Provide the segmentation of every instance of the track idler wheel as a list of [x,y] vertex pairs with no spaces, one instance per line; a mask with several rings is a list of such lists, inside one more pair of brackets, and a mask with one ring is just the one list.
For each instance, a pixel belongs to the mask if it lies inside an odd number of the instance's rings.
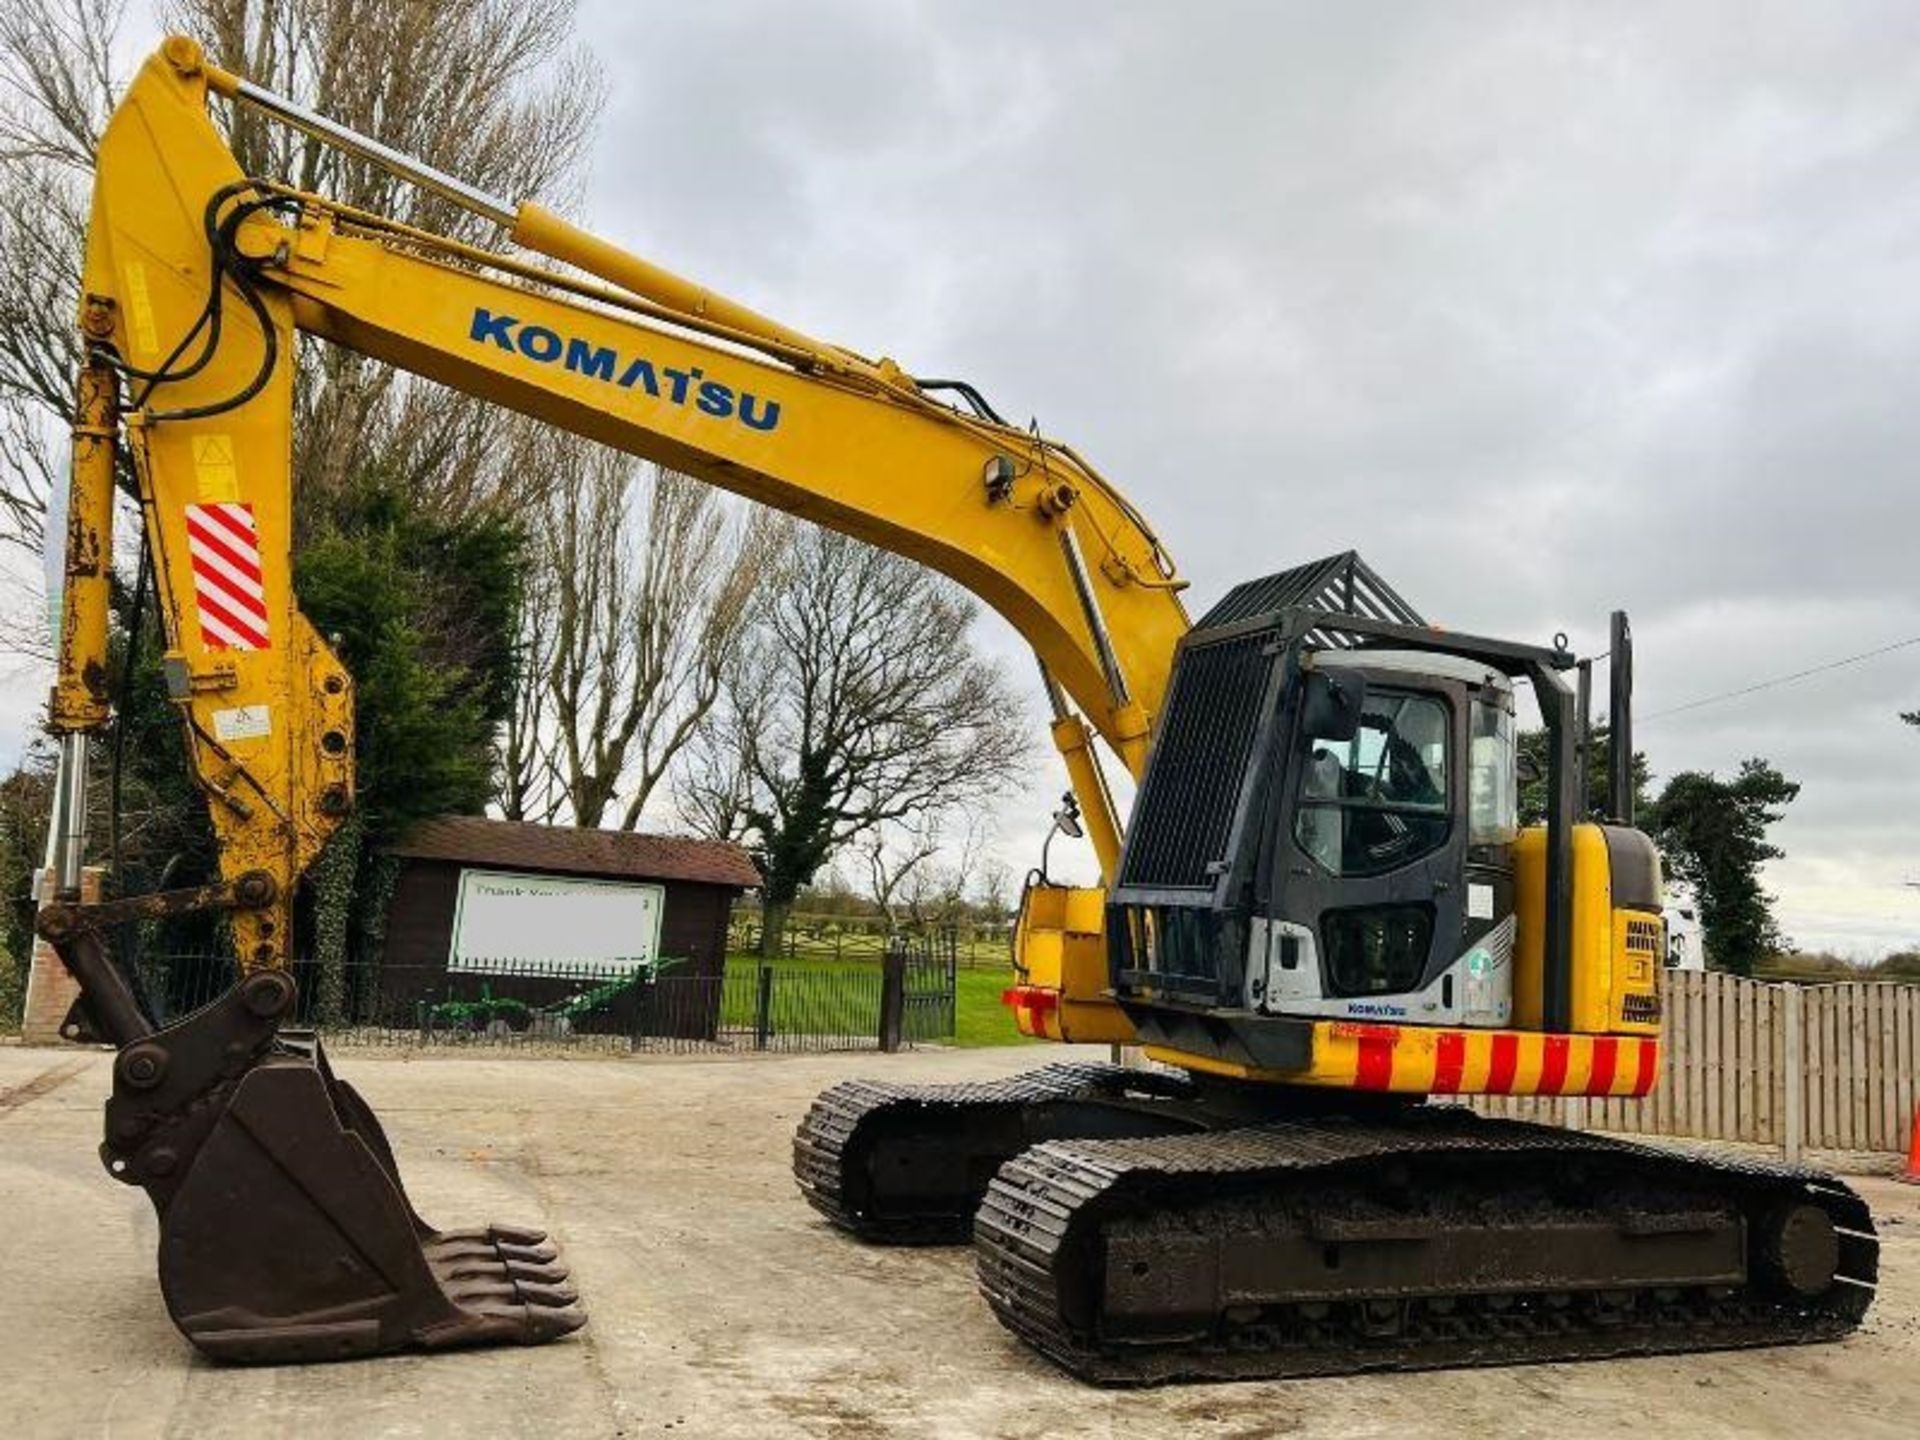
[[170,1314],[190,1341],[213,1359],[250,1362],[301,1362],[477,1345],[541,1343],[568,1334],[586,1321],[557,1251],[539,1230],[505,1226],[442,1232],[421,1221],[405,1195],[387,1138],[364,1099],[334,1076],[316,1039],[277,1036],[278,1019],[293,1005],[293,982],[279,972],[260,972],[187,1019],[124,1048],[117,1059],[102,1156],[115,1177],[146,1188],[160,1215],[159,1279]]
[[1832,1288],[1840,1264],[1840,1237],[1828,1213],[1811,1203],[1798,1202],[1781,1205],[1763,1222],[1758,1259],[1763,1274],[1780,1290],[1801,1300],[1816,1300]]

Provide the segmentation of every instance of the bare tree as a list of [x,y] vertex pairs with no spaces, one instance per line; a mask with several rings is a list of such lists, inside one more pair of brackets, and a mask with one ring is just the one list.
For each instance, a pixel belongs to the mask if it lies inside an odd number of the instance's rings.
[[[566,207],[603,92],[594,62],[570,40],[575,0],[159,0],[165,23],[202,39],[215,61],[494,193]],[[111,63],[122,0],[5,0],[0,5],[0,542],[37,550],[44,541],[48,493],[58,483],[72,380],[79,358],[74,331],[93,158],[119,85]],[[410,495],[424,516],[450,522],[491,504],[524,509],[553,468],[533,462],[552,442],[538,425],[339,348],[302,344],[294,377],[295,540],[301,545],[337,531],[351,487],[366,480]],[[498,245],[502,238],[484,221],[242,107],[216,103],[212,109],[247,174],[269,176],[458,239]],[[357,884],[360,829],[349,825],[317,880],[324,914],[345,911],[345,885]],[[430,617],[435,638],[459,650],[478,621],[460,613]],[[344,927],[321,926],[316,946],[324,968],[344,961]]]
[[117,93],[109,58],[122,14],[121,0],[12,0],[0,9],[0,542],[37,554],[43,545],[48,496],[60,476],[64,426],[79,358],[75,322],[93,152]]
[[[597,67],[571,39],[572,0],[177,0],[162,7],[167,24],[204,39],[215,60],[495,193],[562,205],[572,198],[603,89]],[[0,543],[40,550],[49,488],[60,478],[64,426],[79,357],[74,328],[93,154],[121,84],[111,63],[124,0],[8,0],[0,9]],[[307,345],[296,378],[296,474],[301,534],[346,478],[376,469],[447,514],[502,495],[517,504],[545,472],[527,461],[538,427],[333,346]],[[497,243],[486,222],[299,133],[236,106],[229,136],[247,173],[271,175],[457,238]]]
[[994,922],[1004,921],[1014,910],[1012,871],[1002,859],[988,857],[977,868],[974,905]]
[[565,812],[579,825],[634,829],[676,758],[714,707],[739,648],[750,600],[768,565],[773,529],[765,512],[747,513],[707,485],[655,466],[646,471],[616,452],[585,446],[564,456],[538,526],[541,541],[523,638],[524,681],[520,710],[505,736],[509,773],[504,804],[512,817],[552,819]]
[[555,749],[547,677],[551,674],[555,659],[554,622],[563,581],[537,552],[525,578],[520,613],[519,646],[513,703],[501,730],[496,794],[504,819],[552,825],[559,818],[564,801]]
[[1026,741],[1020,706],[999,668],[974,652],[969,635],[977,606],[949,583],[915,563],[830,531],[799,526],[782,548],[782,562],[770,577],[742,663],[704,743],[694,750],[678,791],[684,815],[708,832],[747,839],[756,852],[764,879],[762,953],[775,954],[795,894],[837,853],[887,825],[924,826],[1005,792],[1024,768]]
[[[214,60],[490,193],[563,205],[576,197],[580,163],[605,91],[597,66],[571,39],[575,0],[173,0],[164,10],[171,25],[202,38]],[[306,346],[296,384],[296,477],[308,516],[354,474],[376,467],[445,513],[456,513],[502,494],[517,506],[542,469],[527,462],[539,442],[534,427],[508,422],[497,408],[335,347]],[[488,222],[377,168],[239,106],[232,111],[229,138],[243,167],[455,239],[496,246],[501,238]]]
[[857,848],[867,867],[870,899],[881,908],[890,928],[901,923],[903,906],[911,911],[913,899],[920,893],[919,881],[942,850],[942,816],[920,815],[910,824],[878,824],[859,840]]
[[978,805],[962,811],[963,826],[959,838],[942,844],[932,859],[911,869],[898,892],[908,922],[919,931],[957,923],[964,915],[968,902],[968,892],[989,834]]
[[[870,898],[881,908],[891,929],[906,925],[920,930],[957,923],[975,902],[969,896],[977,884],[1006,886],[1005,866],[983,860],[991,833],[984,807],[976,801],[914,816],[909,822],[888,822],[876,826],[854,846],[867,866]],[[998,880],[981,881],[982,866],[997,870]],[[961,826],[957,839],[952,832],[953,811]]]
[[758,627],[758,606],[733,667],[724,680],[722,696],[706,721],[696,729],[672,778],[673,799],[684,823],[701,835],[738,842],[747,841],[753,829],[753,752],[756,744],[749,718],[769,713],[776,682],[760,661],[767,651]]

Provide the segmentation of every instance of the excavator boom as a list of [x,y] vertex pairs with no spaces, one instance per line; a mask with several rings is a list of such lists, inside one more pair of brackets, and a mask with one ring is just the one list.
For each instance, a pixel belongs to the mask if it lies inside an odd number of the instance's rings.
[[[950,575],[999,610],[1031,644],[1048,677],[1063,749],[1085,756],[1090,725],[1137,774],[1175,645],[1188,626],[1169,559],[1138,513],[1067,446],[934,399],[897,367],[810,339],[584,233],[538,207],[486,197],[207,65],[191,42],[176,40],[147,62],[101,143],[84,281],[84,316],[99,390],[129,390],[127,440],[149,496],[145,509],[168,626],[169,657],[195,736],[196,769],[211,792],[228,874],[264,869],[284,892],[351,806],[351,683],[299,616],[289,581],[292,360],[303,336],[316,336],[911,556]],[[513,242],[572,269],[558,274],[244,176],[206,110],[209,92],[253,104],[381,161],[510,227]],[[68,730],[104,724],[104,622],[89,621],[61,657]],[[1119,823],[1087,757],[1072,766],[1106,864],[1117,859]],[[246,926],[242,963],[276,964],[283,944]],[[110,526],[95,524],[89,559],[103,555]],[[265,700],[271,733],[250,734]],[[231,549],[216,525],[241,527]]]

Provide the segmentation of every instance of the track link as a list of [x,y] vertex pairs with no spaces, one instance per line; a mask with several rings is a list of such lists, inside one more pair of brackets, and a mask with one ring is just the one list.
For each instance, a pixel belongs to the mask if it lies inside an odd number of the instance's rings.
[[[833,1224],[869,1242],[904,1245],[965,1244],[970,1237],[978,1201],[1000,1165],[1038,1141],[1062,1135],[1115,1133],[1162,1128],[1152,1113],[1155,1103],[1188,1097],[1192,1085],[1182,1076],[1100,1063],[1057,1063],[1001,1081],[946,1085],[900,1085],[861,1080],[843,1082],[819,1094],[794,1136],[794,1177],[805,1199]],[[1126,1108],[1131,1096],[1142,1108]]]
[[[1872,1299],[1878,1248],[1868,1207],[1841,1181],[1818,1171],[1681,1152],[1519,1122],[1483,1119],[1456,1107],[1427,1107],[1393,1121],[1318,1119],[1141,1139],[1048,1142],[1017,1155],[994,1179],[977,1214],[975,1238],[980,1287],[1003,1324],[1068,1371],[1102,1385],[1268,1378],[1666,1353],[1838,1339],[1856,1327]],[[1608,1284],[1601,1252],[1640,1272]],[[1746,1278],[1708,1272],[1732,1255]],[[1345,1252],[1351,1282],[1337,1272]]]

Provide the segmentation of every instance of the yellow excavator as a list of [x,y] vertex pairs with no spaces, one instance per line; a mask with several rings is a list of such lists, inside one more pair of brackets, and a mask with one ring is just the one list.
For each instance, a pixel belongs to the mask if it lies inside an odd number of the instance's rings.
[[[821,1095],[794,1140],[803,1195],[847,1232],[877,1242],[974,1241],[984,1296],[1010,1329],[1077,1375],[1109,1383],[1579,1357],[1834,1338],[1856,1327],[1872,1296],[1878,1247],[1866,1206],[1830,1175],[1663,1151],[1426,1104],[1431,1095],[1644,1095],[1659,1069],[1659,869],[1617,777],[1611,821],[1588,822],[1569,650],[1438,630],[1351,553],[1242,584],[1191,624],[1175,567],[1141,514],[1073,448],[1003,421],[976,390],[819,342],[609,245],[535,206],[495,198],[210,64],[194,41],[175,36],[144,64],[103,135],[86,246],[59,670],[50,723],[60,740],[55,894],[37,923],[83,988],[71,1026],[118,1045],[100,1155],[114,1178],[144,1188],[160,1215],[160,1284],[174,1322],[209,1357],[284,1362],[560,1337],[585,1320],[564,1265],[540,1232],[508,1226],[437,1230],[412,1211],[380,1125],[295,1018],[289,951],[296,884],[354,804],[353,682],[290,588],[292,371],[305,336],[340,345],[920,560],[989,602],[1032,645],[1102,887],[1029,883],[1019,922],[1012,1014],[1029,1035],[1143,1047],[1151,1067],[1061,1063],[1001,1084],[931,1088],[852,1082]],[[162,605],[165,676],[220,846],[220,880],[197,889],[82,903],[86,740],[112,719],[105,679],[115,467],[129,461]],[[208,102],[247,106],[497,223],[518,254],[487,252],[239,170]],[[219,910],[237,943],[238,985],[196,1013],[157,1029],[108,952],[106,930],[134,918]],[[1549,734],[1545,825],[1517,823],[1516,685],[1531,690]],[[1628,755],[1628,632],[1614,621],[1614,755]],[[1098,735],[1140,784],[1125,831],[1093,749]]]

